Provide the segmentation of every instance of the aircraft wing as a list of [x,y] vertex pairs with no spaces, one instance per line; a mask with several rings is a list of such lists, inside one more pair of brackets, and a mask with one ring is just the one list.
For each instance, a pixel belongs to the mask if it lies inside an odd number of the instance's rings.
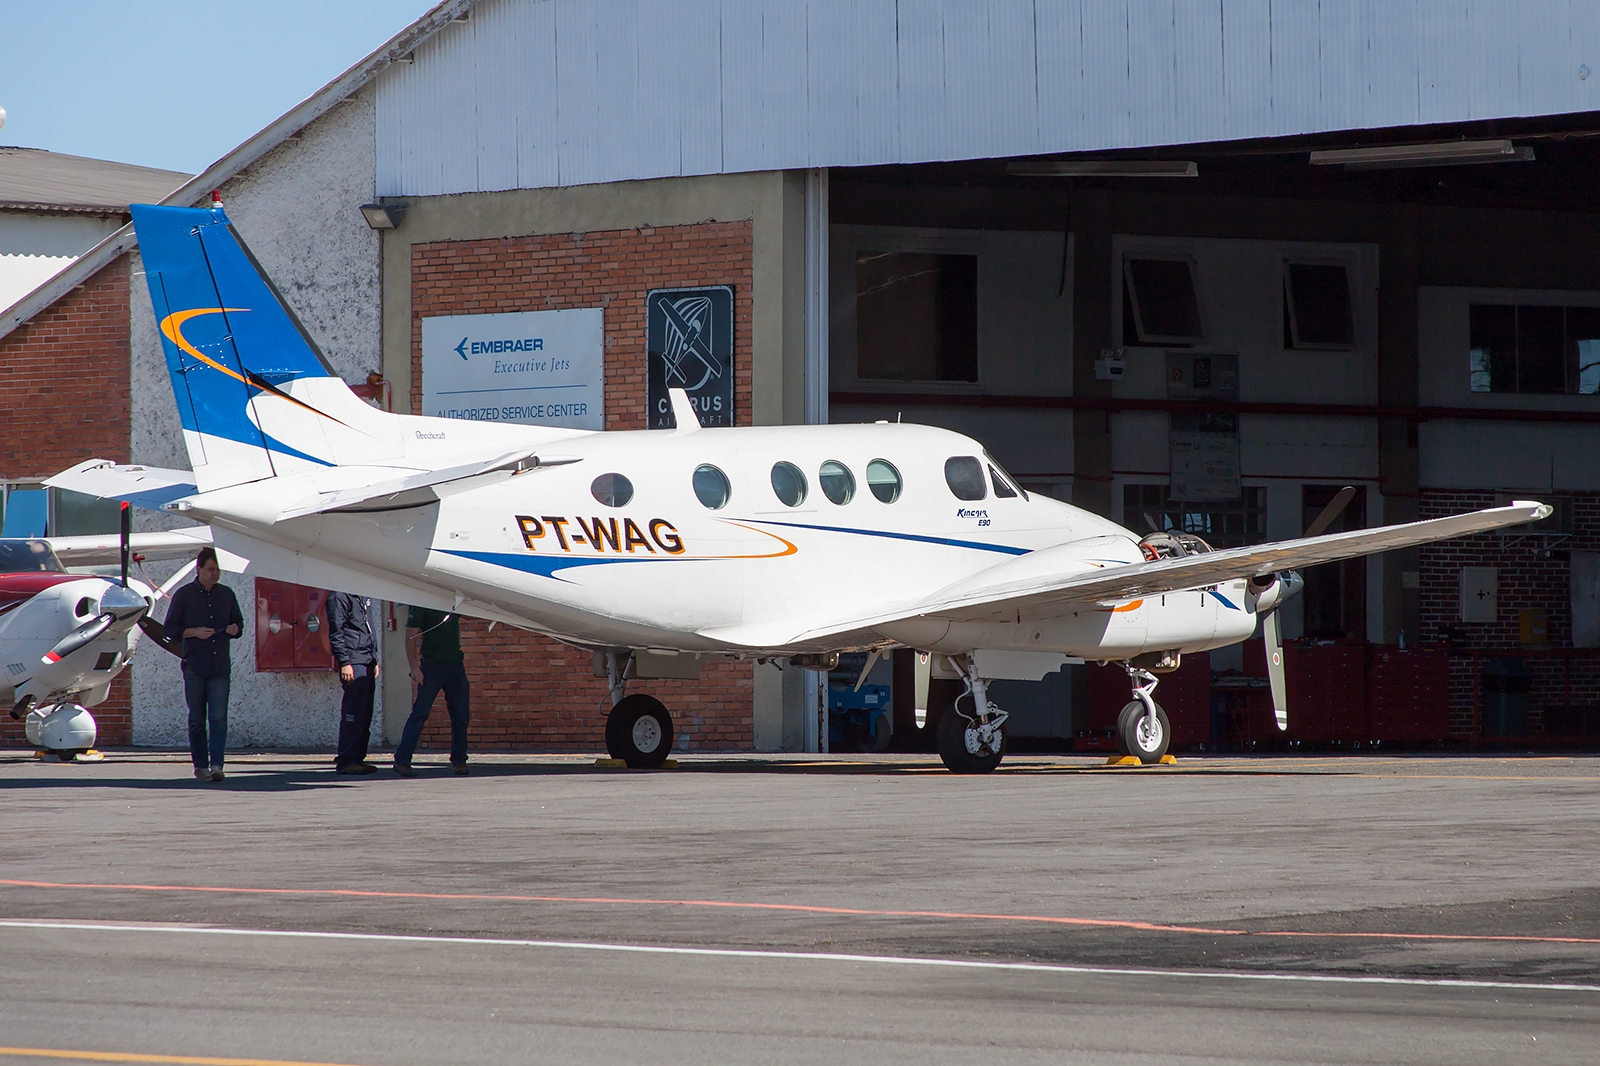
[[794,635],[788,641],[801,643],[835,635],[856,634],[898,621],[929,618],[957,622],[996,622],[1053,616],[1072,609],[1118,603],[1149,596],[1208,587],[1228,580],[1252,577],[1523,524],[1549,516],[1553,508],[1539,502],[1517,501],[1507,506],[1439,519],[1297,539],[1135,564],[1087,568],[1071,544],[1038,550],[999,564],[953,584],[906,609]]
[[[148,560],[158,560],[184,558],[192,560],[199,549],[213,543],[209,526],[192,526],[173,530],[135,533],[130,536],[131,552]],[[64,566],[89,566],[114,565],[120,562],[120,536],[113,534],[45,538]]]

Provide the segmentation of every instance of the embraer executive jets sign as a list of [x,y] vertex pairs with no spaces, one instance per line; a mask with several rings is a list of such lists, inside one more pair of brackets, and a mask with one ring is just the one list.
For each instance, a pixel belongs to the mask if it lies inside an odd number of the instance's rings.
[[602,308],[585,308],[512,313],[425,317],[422,321],[423,414],[434,416],[588,430],[604,429],[603,369],[604,337]]

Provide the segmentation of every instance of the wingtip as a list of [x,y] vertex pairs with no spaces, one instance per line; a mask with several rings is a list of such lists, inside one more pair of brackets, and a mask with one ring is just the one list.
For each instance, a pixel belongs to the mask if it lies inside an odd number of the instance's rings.
[[1554,506],[1537,501],[1517,500],[1512,502],[1511,506],[1518,508],[1533,508],[1529,521],[1536,521],[1544,519],[1554,513]]

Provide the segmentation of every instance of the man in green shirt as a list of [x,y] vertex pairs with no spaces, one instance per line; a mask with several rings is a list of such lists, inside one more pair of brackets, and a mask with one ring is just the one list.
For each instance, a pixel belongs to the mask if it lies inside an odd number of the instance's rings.
[[458,615],[414,606],[409,609],[405,635],[405,648],[411,679],[417,686],[416,698],[394,755],[394,771],[402,777],[416,776],[411,763],[423,727],[439,692],[443,690],[451,725],[450,761],[456,775],[467,775],[467,732],[469,721],[469,683],[463,664]]

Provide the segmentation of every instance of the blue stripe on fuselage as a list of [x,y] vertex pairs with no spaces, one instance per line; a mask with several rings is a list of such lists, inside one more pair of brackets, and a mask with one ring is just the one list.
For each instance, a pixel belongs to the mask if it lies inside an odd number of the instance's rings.
[[815,525],[750,518],[745,520],[753,523],[790,528],[843,533],[973,549],[1011,555],[1023,555],[1031,553],[1032,549],[930,536],[884,531]]

